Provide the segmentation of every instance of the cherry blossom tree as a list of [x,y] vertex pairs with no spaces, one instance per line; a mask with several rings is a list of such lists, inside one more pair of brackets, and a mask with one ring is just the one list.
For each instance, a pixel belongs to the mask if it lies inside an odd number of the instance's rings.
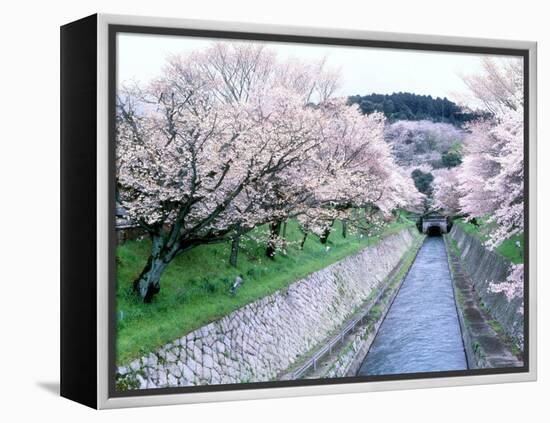
[[178,68],[169,67],[165,74],[146,89],[122,92],[117,103],[117,141],[118,195],[121,205],[126,208],[131,218],[150,234],[152,241],[151,255],[141,274],[134,283],[134,287],[147,303],[160,288],[160,275],[176,255],[201,244],[223,241],[228,233],[239,228],[249,228],[273,220],[272,209],[264,206],[273,198],[271,187],[276,174],[287,170],[308,157],[308,151],[320,143],[315,129],[319,120],[314,108],[303,108],[303,99],[300,95],[280,87],[266,96],[259,92],[248,92],[246,101],[221,101],[219,83],[206,76],[194,60],[189,60],[189,67],[178,60]]
[[[465,81],[475,96],[493,115],[493,119],[476,122],[468,127],[470,133],[465,142],[465,159],[459,170],[458,176],[460,183],[459,190],[461,194],[460,205],[462,211],[472,217],[488,219],[488,225],[494,225],[496,229],[491,233],[487,244],[490,248],[494,248],[513,235],[524,232],[524,157],[523,153],[524,139],[523,100],[523,67],[520,59],[511,59],[499,62],[493,59],[485,59],[483,73],[466,77]],[[513,267],[506,281],[493,284],[493,291],[504,292],[508,298],[519,296],[523,297],[523,263]]]
[[476,122],[469,127],[470,134],[467,138],[465,146],[466,156],[459,172],[462,195],[460,202],[462,210],[473,217],[488,217],[489,221],[497,224],[497,230],[491,234],[489,245],[494,247],[512,235],[523,231],[523,203],[524,199],[523,184],[523,145],[524,141],[523,120],[523,71],[520,59],[503,62],[499,65],[493,59],[484,59],[484,74],[471,76],[466,81],[476,96],[494,113],[493,119]]
[[470,90],[474,100],[495,116],[501,115],[509,110],[517,110],[523,103],[523,66],[522,59],[516,58],[497,59],[490,57],[481,58],[482,72],[463,76],[463,81]]
[[[292,205],[292,214],[298,218],[304,232],[304,240],[309,231],[319,236],[321,243],[326,242],[334,221],[338,219],[346,221],[350,210],[375,201],[380,198],[384,189],[380,181],[391,172],[392,167],[384,168],[383,156],[392,163],[388,148],[383,139],[384,117],[380,114],[362,115],[356,106],[348,106],[345,99],[326,99],[315,107],[320,116],[320,128],[322,139],[314,153],[303,165],[301,178],[290,177],[287,181],[297,181],[303,195],[294,197],[300,199]],[[271,240],[274,247],[278,240],[279,227],[274,226]],[[269,248],[267,256],[274,255],[274,248]]]
[[338,82],[338,73],[327,69],[323,61],[306,64],[298,61],[279,62],[272,52],[257,44],[243,43],[224,43],[187,56],[174,56],[169,59],[160,76],[145,87],[130,87],[119,90],[117,101],[117,201],[127,210],[129,217],[151,236],[151,253],[143,270],[134,282],[134,289],[148,303],[160,289],[160,277],[174,257],[199,245],[232,240],[231,260],[235,263],[240,236],[258,226],[268,224],[270,231],[267,254],[272,257],[278,243],[281,224],[288,218],[309,216],[308,225],[329,228],[335,218],[345,219],[353,208],[369,207],[387,215],[393,209],[415,199],[414,188],[395,164],[383,136],[384,120],[382,114],[362,115],[356,106],[348,106],[344,100],[333,98]]
[[[512,266],[511,270],[506,280],[506,281],[497,283],[493,282],[490,285],[491,290],[496,293],[503,293],[509,301],[511,301],[518,297],[523,299],[523,291],[524,271],[523,264],[517,264]],[[519,310],[519,312],[523,313],[523,303]]]
[[463,130],[447,123],[438,123],[426,120],[418,121],[414,121],[400,120],[387,125],[385,132],[385,139],[391,145],[392,151],[398,164],[405,167],[427,165],[434,167],[445,167],[442,158],[457,144],[461,144],[465,134]]
[[326,242],[334,221],[338,219],[343,222],[344,235],[348,223],[358,224],[356,209],[369,210],[369,214],[365,213],[362,220],[375,220],[374,214],[387,217],[395,208],[409,206],[419,203],[421,196],[415,188],[412,181],[394,161],[389,145],[384,140],[385,117],[379,112],[364,116],[356,105],[350,106],[341,98],[323,102],[319,107],[323,115],[322,131],[325,141],[317,151],[316,157],[308,162],[310,173],[317,176],[313,179],[318,185],[310,187],[314,190],[313,202],[299,219],[306,233],[310,231],[319,236],[322,243]]
[[458,168],[451,168],[449,169],[438,169],[433,171],[434,176],[433,187],[434,185],[433,196],[433,206],[435,209],[443,211],[447,216],[456,216],[461,213],[460,202],[460,196],[461,194],[459,188],[460,184],[457,173],[458,173]]
[[[260,98],[268,98],[283,87],[306,106],[325,101],[332,97],[339,85],[339,72],[327,67],[325,59],[306,63],[293,58],[281,63],[277,61],[274,53],[261,44],[251,43],[216,43],[209,49],[194,54],[189,58],[178,56],[172,57],[169,63],[175,74],[181,73],[181,69],[192,61],[209,82],[218,101],[229,104],[249,101],[252,92],[256,97],[256,101]],[[296,204],[303,204],[312,191],[307,189],[308,175],[304,173],[304,166],[294,166],[271,176],[269,183],[269,189],[262,198],[263,205],[258,209],[269,210],[275,220],[270,223],[270,234],[267,240],[266,255],[273,259],[277,244],[282,244],[279,236],[285,220],[292,214],[296,214]],[[241,236],[252,229],[251,225],[239,225],[232,234],[232,243],[230,263],[235,266],[237,262],[238,247]],[[303,156],[304,163],[308,157]]]

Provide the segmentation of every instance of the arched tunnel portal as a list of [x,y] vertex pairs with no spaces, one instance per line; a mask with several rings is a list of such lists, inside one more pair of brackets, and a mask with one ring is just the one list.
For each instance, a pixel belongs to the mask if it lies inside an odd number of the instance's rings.
[[422,233],[426,234],[430,236],[439,236],[448,232],[449,226],[447,218],[444,216],[429,216],[431,217],[426,217],[422,219]]

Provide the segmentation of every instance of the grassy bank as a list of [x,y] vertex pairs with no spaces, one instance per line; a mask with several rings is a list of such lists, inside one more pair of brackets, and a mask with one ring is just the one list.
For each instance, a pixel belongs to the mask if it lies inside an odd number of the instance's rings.
[[[148,256],[150,245],[149,240],[129,241],[117,247],[117,363],[125,363],[212,321],[216,320],[249,303],[287,286],[291,283],[377,242],[383,237],[393,234],[413,225],[412,221],[402,218],[369,237],[353,234],[343,237],[340,223],[336,223],[327,245],[322,244],[311,234],[302,250],[298,249],[302,234],[294,221],[288,223],[286,238],[288,242],[287,255],[279,254],[272,260],[265,258],[265,247],[249,238],[242,240],[237,269],[228,264],[230,246],[226,243],[198,247],[177,257],[164,272],[161,281],[161,290],[151,304],[143,304],[131,290],[132,282],[143,268]],[[230,286],[237,274],[243,274],[245,282],[234,297],[229,295]]]
[[[523,233],[511,237],[498,246],[494,251],[516,264],[523,263],[524,238]],[[483,242],[487,241],[491,230],[492,230],[491,226],[482,223],[478,226],[464,221],[465,220],[455,220],[453,223],[469,234],[477,238]],[[517,247],[517,242],[520,242],[520,248]]]

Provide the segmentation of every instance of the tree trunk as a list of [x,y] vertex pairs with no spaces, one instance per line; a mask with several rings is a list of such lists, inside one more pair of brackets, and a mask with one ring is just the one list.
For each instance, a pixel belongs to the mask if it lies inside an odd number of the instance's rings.
[[308,232],[304,232],[302,240],[300,246],[300,250],[303,250],[304,248],[305,243],[308,236]]
[[146,265],[139,276],[134,282],[134,289],[142,298],[145,303],[151,303],[152,297],[160,291],[160,278],[168,263],[161,256],[150,256]]
[[286,239],[287,225],[287,221],[285,220],[282,224],[282,232],[281,236],[282,240],[282,247],[285,254],[286,256],[286,251],[287,243]]
[[275,221],[270,224],[270,236],[266,250],[266,257],[273,259],[275,255],[276,249],[276,243],[280,233],[281,227],[281,221]]
[[232,238],[231,247],[230,259],[229,261],[231,266],[236,267],[237,267],[237,263],[239,248],[240,239],[241,235],[240,232],[236,232]]
[[331,228],[329,227],[325,228],[319,238],[321,244],[326,244],[328,240],[328,238],[331,232]]
[[342,221],[342,237],[345,238],[347,237],[347,225],[346,221]]
[[177,248],[173,247],[170,251],[164,251],[165,243],[162,237],[158,235],[152,235],[152,244],[151,253],[145,266],[138,278],[133,282],[133,290],[139,294],[145,303],[151,303],[152,297],[160,291],[160,279],[163,272],[177,252]]

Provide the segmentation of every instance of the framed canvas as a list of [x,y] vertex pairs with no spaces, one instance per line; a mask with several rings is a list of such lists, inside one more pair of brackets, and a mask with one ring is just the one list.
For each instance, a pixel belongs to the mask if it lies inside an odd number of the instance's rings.
[[61,395],[95,408],[107,408],[536,380],[536,42],[462,38],[96,14],[61,27]]

